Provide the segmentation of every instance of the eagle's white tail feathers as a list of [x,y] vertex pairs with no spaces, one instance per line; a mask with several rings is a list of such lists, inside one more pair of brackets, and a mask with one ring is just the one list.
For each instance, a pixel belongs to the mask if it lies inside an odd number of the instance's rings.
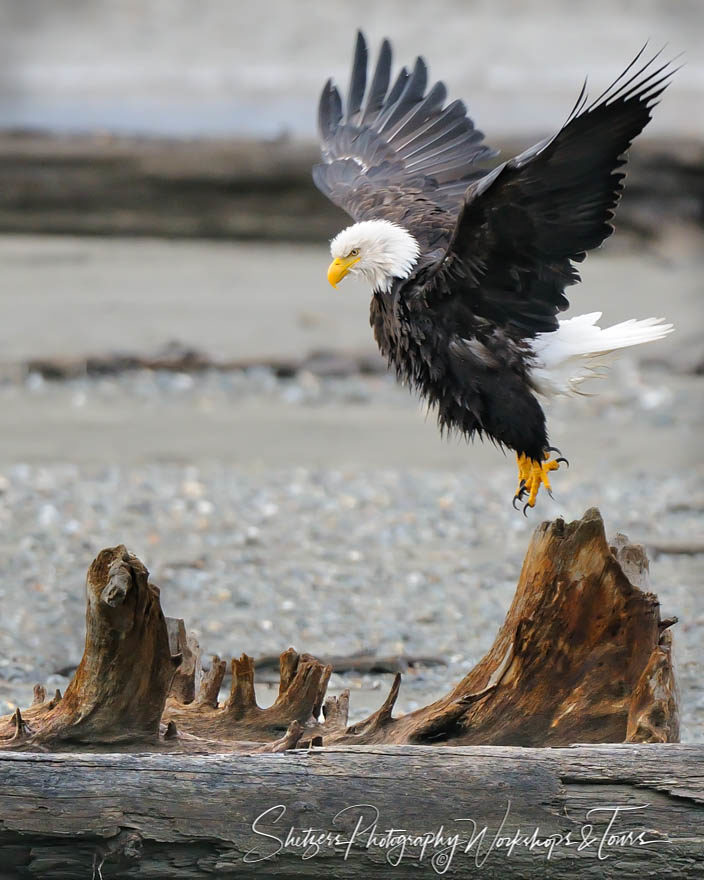
[[533,341],[533,347],[536,357],[536,364],[530,374],[537,392],[547,396],[563,394],[580,394],[579,385],[587,379],[602,376],[609,364],[609,357],[615,350],[661,339],[672,331],[674,327],[659,318],[631,319],[603,329],[595,323],[601,318],[601,312],[595,312],[560,321],[558,330],[550,333],[539,334]]

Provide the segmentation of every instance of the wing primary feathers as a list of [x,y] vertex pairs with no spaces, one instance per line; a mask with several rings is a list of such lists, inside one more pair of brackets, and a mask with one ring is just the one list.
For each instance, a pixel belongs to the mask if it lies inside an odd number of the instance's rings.
[[587,78],[585,77],[581,90],[576,101],[565,122],[565,126],[568,124],[582,112],[588,99],[587,92]]
[[[641,57],[647,45],[647,43],[614,82],[587,106],[586,87],[586,79],[567,121],[556,135],[528,149],[509,162],[514,167],[522,167],[545,149],[554,145],[559,137],[568,130],[570,125],[580,119],[584,119],[602,109],[631,101],[637,101],[649,111],[666,86],[670,79],[680,68],[672,66],[674,59],[665,63],[653,70],[648,70],[653,63],[661,54],[664,49],[660,50],[634,73],[627,81],[621,82]],[[636,132],[624,147],[624,152],[628,147]],[[641,129],[648,122],[649,116],[644,119]],[[664,71],[664,75],[658,78]]]
[[628,73],[634,66],[642,56],[648,45],[648,40],[645,43],[633,59],[617,78],[597,97],[587,109],[589,111],[601,101]]
[[386,135],[386,130],[391,128],[396,123],[418,102],[422,100],[427,82],[427,68],[423,59],[419,57],[416,61],[411,75],[406,81],[398,100],[390,107],[388,112],[380,114],[377,131]]
[[622,74],[600,95],[598,99],[590,104],[585,112],[592,112],[600,103],[606,105],[618,100],[625,102],[639,92],[644,92],[644,86],[671,65],[667,62],[656,69],[649,72],[647,76],[641,79],[644,74],[661,54],[663,50],[661,49],[643,65],[626,81],[615,87],[623,78],[640,56],[643,50]]
[[362,32],[358,30],[355,48],[354,57],[346,103],[346,121],[351,122],[360,110],[366,87],[366,82],[368,55],[366,42]]
[[[451,130],[427,146],[421,155],[415,158],[406,155],[406,164],[409,169],[417,169],[431,162],[435,159],[449,153],[457,152],[459,147],[471,145],[473,138],[474,132],[468,135],[466,130],[457,128]],[[458,158],[466,160],[466,152],[458,153]]]
[[438,82],[431,89],[425,97],[391,129],[387,129],[387,136],[396,140],[401,138],[406,133],[411,132],[426,121],[429,115],[442,106],[447,96],[447,91],[444,83]]
[[454,180],[468,172],[468,161],[463,157],[452,156],[447,158],[443,161],[436,160],[428,167],[424,168],[418,167],[411,170],[415,173],[419,173],[426,174],[438,182],[444,182],[441,177],[449,175],[449,179]]
[[[661,94],[669,80],[676,70],[671,68],[670,61],[657,70],[652,72],[647,78],[635,84],[627,93],[618,95],[618,97],[610,100],[619,100],[623,102],[630,100],[637,99],[646,103]],[[659,79],[653,79],[665,70],[668,72]],[[658,91],[656,91],[662,84],[666,84]]]
[[[669,62],[650,72],[647,76],[640,80],[636,80],[635,77],[628,83],[623,85],[616,93],[607,97],[604,103],[609,104],[619,101],[624,102],[635,95],[644,94],[649,90],[645,88],[650,83],[669,66]],[[644,72],[640,70],[639,74]]]
[[382,43],[367,99],[364,112],[361,120],[362,124],[371,122],[382,108],[390,82],[392,55],[391,45],[385,38]]
[[[567,122],[554,137],[540,142],[479,180],[469,188],[446,258],[449,272],[454,272],[457,258],[481,293],[476,295],[472,305],[484,318],[515,327],[527,336],[557,328],[556,313],[567,305],[563,289],[580,278],[573,264],[582,260],[586,252],[600,245],[613,230],[611,221],[623,188],[623,167],[628,148],[651,118],[650,111],[676,71],[672,62],[657,62],[662,50],[642,64],[645,46],[627,68],[595,101],[588,103],[584,84]],[[435,156],[433,175],[440,178],[454,160],[453,154]],[[416,172],[424,171],[423,158],[409,166]]]
[[[355,43],[349,83],[344,103],[332,81],[327,82],[320,97],[318,116],[323,164],[314,170],[314,181],[320,190],[357,220],[383,217],[405,223],[420,236],[421,246],[427,241],[428,253],[440,252],[440,241],[449,239],[451,226],[459,210],[468,181],[482,175],[474,163],[495,153],[481,143],[483,136],[466,115],[466,106],[458,100],[444,107],[448,91],[442,82],[429,83],[427,67],[422,57],[418,57],[410,71],[404,66],[392,79],[392,48],[388,39],[383,40],[371,73],[367,39],[358,31]],[[432,224],[425,222],[429,210],[433,216]]]
[[407,68],[403,65],[386,99],[385,104],[387,105],[387,109],[392,107],[397,101],[402,93],[409,75]]
[[326,84],[321,95],[319,107],[319,129],[322,140],[324,144],[333,136],[338,125],[342,118],[342,109],[340,96],[331,79],[329,79]]
[[[463,119],[472,127],[472,122],[465,116],[466,110],[464,103],[458,99],[448,105],[438,116],[427,121],[406,140],[399,140],[399,148],[407,157],[426,148],[427,145],[433,143],[435,138],[443,135],[448,128],[454,126],[458,121]],[[408,148],[418,141],[419,145],[411,153],[407,152]]]
[[477,133],[474,129],[468,128],[460,121],[448,126],[446,130],[424,141],[421,146],[414,149],[401,151],[408,167],[412,166],[415,162],[422,161],[435,155],[437,151],[443,150],[451,143],[456,145],[461,142],[465,143],[469,146],[477,140],[481,140],[481,133]]

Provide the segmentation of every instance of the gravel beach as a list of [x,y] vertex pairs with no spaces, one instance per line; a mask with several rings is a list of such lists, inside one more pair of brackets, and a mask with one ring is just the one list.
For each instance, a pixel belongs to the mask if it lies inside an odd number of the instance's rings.
[[[531,530],[545,516],[577,517],[598,498],[610,533],[618,530],[657,549],[652,562],[652,581],[666,616],[680,616],[675,635],[683,701],[683,738],[704,741],[701,630],[704,620],[704,596],[700,588],[704,556],[667,551],[685,536],[702,535],[704,475],[683,471],[651,477],[643,465],[637,476],[611,472],[605,487],[594,471],[572,469],[555,476],[556,502],[546,498],[528,520],[510,508],[514,465],[493,449],[489,469],[483,471],[471,450],[458,446],[467,462],[458,470],[393,467],[394,455],[379,455],[379,465],[240,467],[233,463],[11,464],[0,475],[1,570],[0,695],[6,711],[29,702],[34,681],[65,688],[65,672],[79,661],[83,642],[83,574],[99,548],[122,541],[146,562],[161,590],[165,613],[184,618],[208,653],[263,655],[291,646],[317,654],[408,654],[442,658],[447,665],[413,670],[405,676],[398,709],[405,712],[445,693],[490,646],[509,606]],[[309,431],[315,432],[315,417],[345,407],[362,422],[381,408],[423,420],[415,402],[389,380],[360,379],[314,382],[310,376],[284,382],[259,369],[250,376],[129,375],[118,381],[82,381],[51,388],[29,379],[19,396],[63,398],[66,408],[83,408],[107,397],[112,411],[130,412],[133,431],[140,428],[140,410],[180,407],[197,418],[200,401],[236,407],[242,397],[311,416]],[[332,690],[351,686],[353,718],[375,709],[390,678],[351,675],[333,677]],[[678,417],[676,396],[655,412],[631,397],[641,430]],[[610,406],[588,401],[595,419],[617,420],[627,410],[612,398]],[[701,432],[702,424],[684,419],[680,428]],[[258,696],[264,704],[275,694],[266,683]],[[18,395],[18,388],[4,389],[2,396]]]
[[[554,477],[555,500],[544,497],[528,520],[510,508],[515,479],[513,459],[490,446],[443,442],[415,399],[386,375],[323,377],[304,370],[285,380],[266,367],[192,374],[144,370],[51,382],[23,367],[28,358],[49,355],[67,358],[112,349],[145,352],[174,338],[205,351],[211,325],[212,356],[235,357],[248,344],[247,355],[268,355],[288,326],[282,317],[268,337],[264,330],[279,306],[298,329],[285,342],[289,354],[307,355],[335,324],[338,350],[369,350],[365,295],[356,289],[339,298],[322,291],[323,248],[275,249],[163,243],[59,240],[3,239],[0,250],[14,256],[0,285],[0,321],[5,339],[0,392],[3,423],[0,454],[0,712],[28,704],[35,681],[63,689],[82,652],[85,571],[100,548],[123,542],[148,565],[167,614],[184,618],[207,654],[272,654],[291,646],[316,654],[404,654],[441,658],[445,665],[413,668],[404,677],[397,709],[406,712],[446,692],[490,646],[509,606],[532,529],[544,518],[579,518],[587,507],[599,505],[610,535],[619,530],[650,548],[652,587],[661,599],[663,615],[680,617],[673,630],[682,698],[682,740],[704,742],[704,591],[704,469],[701,462],[704,380],[682,367],[698,354],[688,341],[701,339],[701,312],[691,310],[698,288],[699,259],[610,254],[589,262],[593,284],[572,298],[582,312],[601,296],[614,319],[663,313],[684,325],[678,338],[622,359],[595,397],[557,403],[551,415],[552,437],[573,463]],[[220,300],[218,319],[208,321],[209,291],[195,323],[193,295],[173,280],[184,270],[178,259],[216,277],[226,267],[290,268],[293,288],[308,291],[298,304],[283,284],[256,298],[233,294]],[[360,718],[380,705],[392,678],[352,673],[332,676],[331,692],[350,686],[352,718]],[[263,705],[275,696],[270,676],[262,670],[257,696]],[[161,325],[150,289],[158,299],[175,292]],[[663,306],[661,285],[668,272],[678,279]],[[72,300],[54,299],[73,280]],[[118,285],[108,269],[123,265]],[[316,322],[295,322],[310,309]],[[102,288],[89,266],[101,266]],[[33,335],[37,315],[46,318]]]

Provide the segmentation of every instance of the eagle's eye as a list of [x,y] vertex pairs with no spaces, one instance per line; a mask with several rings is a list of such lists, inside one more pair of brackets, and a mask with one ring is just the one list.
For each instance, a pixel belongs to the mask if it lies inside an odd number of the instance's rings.
[[349,256],[352,257],[356,257],[360,254],[360,250],[359,248],[355,248],[350,251]]

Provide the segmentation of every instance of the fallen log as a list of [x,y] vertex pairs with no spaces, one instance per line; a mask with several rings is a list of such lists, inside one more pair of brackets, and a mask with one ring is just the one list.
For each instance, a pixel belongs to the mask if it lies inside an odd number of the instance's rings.
[[[355,672],[363,674],[388,674],[405,673],[410,668],[418,666],[431,667],[447,665],[446,661],[439,657],[407,655],[378,655],[371,653],[360,653],[351,655],[325,655],[319,658],[324,664],[332,666],[334,671],[339,674],[349,672]],[[280,658],[276,655],[264,655],[254,659],[255,669],[278,669]]]
[[0,753],[0,876],[23,878],[179,878],[359,878],[475,875],[495,880],[563,880],[568,876],[625,880],[647,877],[675,880],[704,877],[704,773],[701,747],[678,745],[615,745],[552,749],[405,746],[339,747],[273,755],[233,756],[52,754]]
[[[314,188],[309,169],[319,161],[319,145],[284,138],[277,140],[143,138],[101,134],[53,134],[22,131],[0,133],[0,228],[2,232],[221,238],[324,242],[347,223],[347,217]],[[629,184],[619,209],[620,239],[626,231],[641,239],[658,238],[672,223],[701,225],[704,214],[704,179],[701,141],[669,137],[665,140],[640,139],[629,155]],[[535,138],[506,138],[498,144],[502,156],[516,155],[544,135],[536,131]]]
[[679,734],[677,691],[672,667],[670,627],[674,619],[660,620],[658,598],[638,586],[648,587],[648,564],[644,551],[620,535],[609,546],[599,512],[593,509],[576,522],[543,523],[536,530],[526,556],[513,603],[490,651],[445,697],[399,718],[392,714],[402,680],[398,673],[383,705],[366,720],[348,725],[349,694],[324,698],[333,666],[291,648],[281,654],[279,695],[268,709],[257,706],[254,684],[254,661],[247,654],[232,660],[230,697],[221,704],[219,694],[227,664],[216,657],[204,673],[198,643],[188,636],[183,621],[166,621],[161,611],[158,588],[150,583],[145,566],[122,545],[102,551],[89,569],[87,580],[86,644],[83,658],[64,696],[57,694],[47,703],[40,688],[31,708],[0,719],[0,749],[113,749],[118,745],[186,753],[253,750],[253,743],[266,743],[271,750],[312,743],[364,745],[386,743],[547,746],[565,746],[575,742],[676,742]]

